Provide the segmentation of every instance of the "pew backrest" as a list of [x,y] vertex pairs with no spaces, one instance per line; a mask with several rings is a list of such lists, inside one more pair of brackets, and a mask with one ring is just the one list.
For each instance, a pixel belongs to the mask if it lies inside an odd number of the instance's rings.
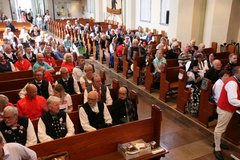
[[40,157],[49,155],[55,152],[55,153],[59,152],[68,151],[69,155],[72,160],[88,159],[112,153],[117,151],[117,145],[138,139],[142,139],[147,142],[154,140],[159,144],[160,140],[161,123],[162,117],[160,108],[154,105],[152,108],[152,117],[147,119],[132,122],[103,129],[98,130],[96,131],[79,134],[71,137],[68,137],[48,142],[35,145],[29,148],[33,149]]

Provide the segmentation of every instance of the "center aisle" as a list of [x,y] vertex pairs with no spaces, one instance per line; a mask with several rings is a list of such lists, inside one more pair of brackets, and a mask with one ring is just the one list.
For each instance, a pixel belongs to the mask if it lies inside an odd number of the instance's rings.
[[[98,61],[91,59],[87,60],[94,64],[97,70],[104,69],[107,77],[107,83],[110,83],[112,78],[118,79],[121,85],[125,84],[128,88],[133,89],[138,93],[139,102],[138,107],[138,111],[139,119],[143,119],[149,117],[151,112],[151,104],[156,104],[162,108],[163,112],[163,117],[161,131],[161,145],[169,150],[169,152],[163,160],[214,160],[213,149],[212,145],[213,141],[213,132],[201,126],[194,121],[188,117],[179,112],[172,107],[156,98],[158,96],[150,94],[144,90],[142,86],[140,87],[134,84],[131,78],[125,79],[121,73],[117,74],[114,70],[109,68],[105,65],[98,62]],[[230,159],[230,153],[240,153],[240,147],[239,149],[230,144],[229,143],[231,152],[223,150],[224,157],[228,157],[227,160]]]

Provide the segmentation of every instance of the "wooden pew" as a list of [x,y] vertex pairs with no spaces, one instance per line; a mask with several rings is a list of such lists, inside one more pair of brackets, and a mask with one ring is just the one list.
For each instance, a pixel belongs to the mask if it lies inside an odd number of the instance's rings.
[[113,87],[109,88],[111,96],[114,102],[118,97],[118,91],[120,87],[119,82],[116,78],[113,78],[112,81],[112,86]]
[[154,78],[154,74],[151,72],[151,68],[153,68],[153,65],[151,59],[146,66],[145,82],[145,89],[149,92],[151,93],[152,90],[151,90],[153,83]]
[[18,90],[12,90],[8,91],[0,92],[0,94],[3,94],[9,98],[9,102],[13,103],[11,104],[16,104],[17,102],[20,98],[18,94],[20,91],[20,89],[16,89]]
[[[21,89],[28,83],[34,80],[34,77],[27,77],[29,78],[15,79],[3,81],[0,81],[0,92],[8,91],[12,90]],[[54,75],[52,76],[54,80],[55,81],[62,76],[58,75]]]
[[[30,147],[32,149],[36,152],[39,157],[47,156],[53,153],[68,151],[71,160],[87,159],[96,158],[103,156],[106,157],[103,159],[124,159],[117,151],[117,145],[138,139],[142,139],[147,142],[154,140],[159,144],[160,142],[161,120],[162,120],[161,110],[158,106],[152,105],[152,114],[151,118],[146,119],[115,126],[91,132],[84,133],[70,137],[59,139],[52,141],[35,145]],[[150,154],[143,156],[147,159],[159,157],[163,157],[169,151],[165,151],[167,152],[159,153],[154,155]]]
[[75,94],[71,95],[73,107],[73,111],[78,111],[78,106],[84,103],[84,94],[82,93],[80,94]]
[[11,72],[0,73],[0,81],[10,80],[15,79],[19,79],[24,78],[33,77],[33,71],[31,70],[29,70],[27,71]]
[[187,73],[184,69],[179,69],[179,73],[178,78],[179,78],[178,83],[178,92],[177,101],[177,105],[176,109],[181,112],[183,113],[187,112],[185,110],[185,107],[191,95],[191,91],[190,90],[186,88],[186,83],[188,78]]
[[126,46],[123,50],[123,63],[122,61],[123,72],[122,73],[126,79],[128,78],[128,74],[129,64],[127,60],[128,52],[127,48]]
[[215,59],[221,59],[219,60],[224,59],[228,59],[229,58],[229,54],[231,53],[227,52],[219,52],[221,53],[216,53]]
[[143,59],[143,57],[136,57],[133,61],[133,82],[137,84],[138,85],[139,85],[139,81],[141,72],[140,66],[141,68],[140,64],[141,66]]
[[160,80],[160,92],[159,99],[165,102],[166,102],[166,97],[168,92],[178,88],[178,77],[179,69],[181,68],[177,67],[166,67],[168,66],[164,67],[164,68],[161,73]]
[[0,81],[0,92],[9,91],[11,90],[22,89],[26,84],[34,79],[33,77],[29,77],[29,78],[16,79],[3,81]]
[[226,131],[224,135],[225,138],[234,144],[238,146],[239,144],[240,146],[240,133],[239,135],[240,131],[240,115],[239,111],[240,111],[238,108],[238,112],[235,112],[228,125]]
[[167,66],[170,67],[175,67],[179,66],[178,59],[167,59]]
[[212,86],[211,80],[207,79],[208,78],[203,78],[201,88],[200,101],[199,108],[198,121],[203,125],[207,127],[208,127],[208,118],[214,114],[215,110],[215,104],[211,102],[209,102],[209,98],[211,94],[212,88],[213,84]]

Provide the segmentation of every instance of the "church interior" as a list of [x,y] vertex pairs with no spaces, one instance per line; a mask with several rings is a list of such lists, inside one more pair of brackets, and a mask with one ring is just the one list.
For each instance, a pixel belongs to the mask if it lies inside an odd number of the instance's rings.
[[[50,97],[54,96],[58,84],[62,84],[71,101],[71,108],[63,111],[72,122],[75,129],[74,135],[58,138],[44,142],[38,137],[38,143],[27,147],[35,151],[40,160],[54,159],[54,155],[60,159],[78,160],[83,159],[106,160],[110,159],[119,160],[124,158],[120,153],[118,145],[140,139],[146,142],[154,141],[165,150],[164,151],[140,155],[132,159],[192,160],[233,160],[240,160],[240,95],[235,95],[236,101],[235,109],[221,137],[221,144],[227,145],[227,149],[221,149],[221,158],[216,153],[216,128],[219,122],[218,102],[215,98],[215,89],[220,86],[215,85],[218,79],[223,80],[218,99],[222,97],[222,88],[229,81],[221,78],[225,76],[232,78],[237,74],[234,70],[240,63],[240,51],[239,47],[240,39],[240,0],[0,0],[0,94],[6,96],[11,104],[17,107],[20,117],[20,101],[23,99],[20,94],[25,88],[24,97],[29,96],[26,86],[36,79],[36,71],[41,70],[39,59],[44,59],[48,66],[42,66],[44,75],[43,79],[52,86],[52,92],[50,93],[49,86],[39,93],[41,86],[37,86],[37,94],[44,97],[47,105]],[[113,120],[110,125],[91,131],[85,129],[80,112],[81,108],[85,109],[84,113],[89,118],[87,125],[91,124],[90,113],[84,108],[86,103],[90,104],[88,86],[94,86],[95,77],[101,77],[100,84],[106,87],[97,95],[99,112],[101,112],[99,103],[104,101],[104,113],[106,107]],[[138,119],[131,120],[130,109],[126,108],[126,122],[115,125],[113,110],[115,102],[121,97],[120,87],[126,88],[128,98],[135,106]],[[78,89],[65,87],[63,71],[66,67],[70,77],[76,82]],[[39,136],[40,116],[36,119],[28,117],[31,121],[37,136]],[[2,105],[2,100],[0,95],[0,118],[6,124],[4,116],[5,111]],[[25,69],[16,64],[23,64],[22,58],[29,60],[29,66]],[[104,91],[111,96],[111,102],[108,106],[108,97],[103,98]],[[35,57],[35,61],[30,60],[27,49]],[[0,121],[0,135],[6,138]],[[88,80],[89,72],[86,68],[90,65],[91,73],[91,80]],[[12,47],[9,58],[7,50],[8,46]],[[74,68],[82,70],[74,75]],[[238,89],[235,93],[240,93],[240,84],[238,80]],[[45,97],[45,90],[48,90],[49,94]],[[103,120],[107,125],[106,118],[104,114]],[[85,61],[84,65],[81,64],[81,58]],[[71,60],[68,65],[68,54]],[[25,116],[22,111],[21,116]]]

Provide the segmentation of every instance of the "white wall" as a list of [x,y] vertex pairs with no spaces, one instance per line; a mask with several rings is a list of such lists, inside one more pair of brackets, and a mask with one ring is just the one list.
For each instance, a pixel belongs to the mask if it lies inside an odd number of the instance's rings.
[[232,41],[235,42],[238,40],[238,34],[240,26],[240,20],[239,16],[240,12],[240,0],[233,0],[230,16],[228,31],[227,36],[227,40],[225,41],[230,42]]
[[214,41],[219,43],[217,44],[221,44],[226,42],[227,41],[230,19],[232,4],[233,0],[208,0],[207,5],[207,9],[205,22],[204,31],[203,41],[208,45],[209,45]]
[[8,0],[0,0],[0,12],[2,13],[3,12],[8,18],[12,18],[11,15],[10,7],[9,2]]

